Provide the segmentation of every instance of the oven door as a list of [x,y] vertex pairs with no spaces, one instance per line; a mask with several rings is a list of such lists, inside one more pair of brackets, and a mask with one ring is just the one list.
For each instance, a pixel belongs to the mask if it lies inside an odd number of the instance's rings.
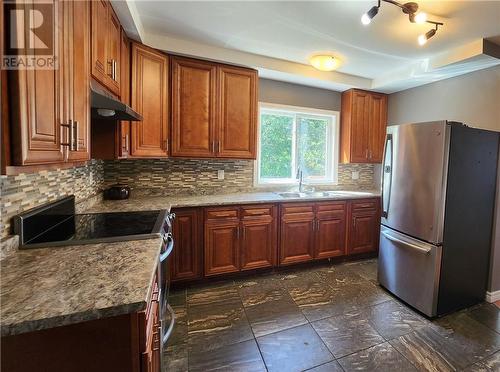
[[169,277],[171,261],[172,261],[172,254],[174,247],[174,240],[172,235],[170,232],[164,235],[162,249],[160,255],[158,268],[159,288],[160,316],[161,340],[161,351],[160,355],[163,355],[163,350],[169,338],[172,333],[175,321],[174,311],[168,303],[170,279]]

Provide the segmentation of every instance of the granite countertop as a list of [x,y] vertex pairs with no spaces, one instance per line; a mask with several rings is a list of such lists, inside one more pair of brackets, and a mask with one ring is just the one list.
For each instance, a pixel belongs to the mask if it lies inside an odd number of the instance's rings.
[[152,281],[156,270],[161,243],[161,237],[124,242],[93,244],[23,250],[17,250],[0,260],[2,278],[0,286],[1,316],[1,336],[7,336],[107,317],[140,311],[145,309]]
[[89,213],[152,210],[167,209],[183,207],[217,206],[228,205],[285,202],[310,201],[326,201],[378,197],[380,196],[380,192],[371,190],[365,191],[348,191],[336,190],[337,195],[327,197],[314,195],[303,197],[283,197],[277,193],[273,192],[265,192],[205,195],[197,196],[133,196],[133,191],[131,198],[124,200],[103,200],[95,204],[85,212]]

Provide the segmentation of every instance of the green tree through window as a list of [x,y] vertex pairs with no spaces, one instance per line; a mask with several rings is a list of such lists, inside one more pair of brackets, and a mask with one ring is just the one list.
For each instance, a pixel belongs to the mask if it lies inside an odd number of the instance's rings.
[[336,167],[334,153],[336,129],[336,116],[304,113],[293,110],[282,110],[261,108],[260,119],[260,126],[259,181],[266,183],[272,183],[295,182],[297,169],[300,168],[303,172],[304,178],[309,182],[333,182]]

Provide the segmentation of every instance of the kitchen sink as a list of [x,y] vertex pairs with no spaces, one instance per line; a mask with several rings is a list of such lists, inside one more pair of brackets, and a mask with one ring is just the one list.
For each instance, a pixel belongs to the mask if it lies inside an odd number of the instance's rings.
[[284,198],[318,198],[327,197],[344,196],[347,194],[335,191],[309,191],[307,192],[282,192],[276,193]]
[[282,192],[278,192],[277,194],[284,198],[296,199],[297,198],[325,198],[346,197],[348,198],[354,196],[368,196],[373,195],[369,192],[357,191],[351,191],[333,190],[331,191],[310,191],[298,192],[294,191]]
[[302,192],[281,192],[277,194],[285,198],[303,198],[308,196],[308,193]]

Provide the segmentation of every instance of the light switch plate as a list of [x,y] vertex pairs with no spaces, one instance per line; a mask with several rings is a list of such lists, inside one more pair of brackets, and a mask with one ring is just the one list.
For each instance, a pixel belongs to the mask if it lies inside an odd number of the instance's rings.
[[225,175],[224,174],[224,170],[218,170],[217,177],[218,180],[224,180]]

